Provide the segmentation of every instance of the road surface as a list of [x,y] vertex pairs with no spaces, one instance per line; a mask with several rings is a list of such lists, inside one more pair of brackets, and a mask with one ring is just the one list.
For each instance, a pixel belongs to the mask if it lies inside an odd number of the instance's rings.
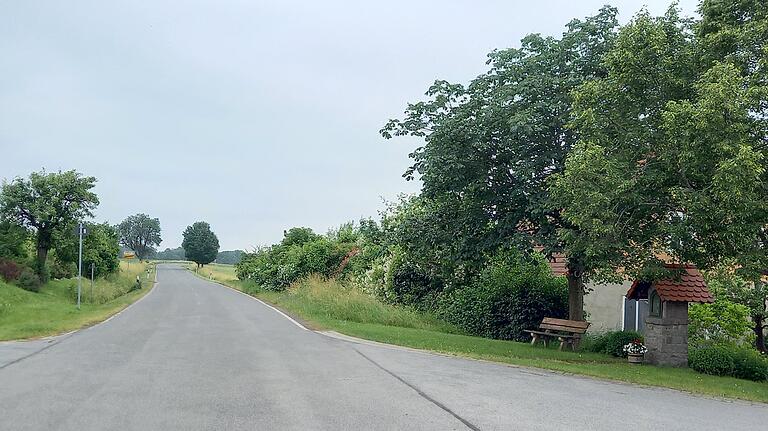
[[150,294],[108,322],[63,337],[27,343],[0,343],[0,429],[5,430],[530,430],[694,430],[759,429],[768,425],[768,409],[766,405],[697,397],[670,390],[652,389],[343,340],[306,330],[256,300],[216,284],[204,281],[178,267],[160,266],[157,285]]

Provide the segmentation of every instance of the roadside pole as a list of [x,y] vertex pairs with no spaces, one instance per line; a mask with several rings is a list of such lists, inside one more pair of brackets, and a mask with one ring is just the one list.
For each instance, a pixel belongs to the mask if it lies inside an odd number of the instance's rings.
[[90,294],[91,300],[93,304],[94,297],[93,297],[94,277],[94,267],[95,265],[92,261],[91,266],[91,277]]
[[81,288],[82,282],[81,284],[82,274],[82,260],[83,238],[83,224],[84,223],[80,222],[78,227],[79,239],[79,247],[78,270],[78,281],[77,304],[77,308],[80,309],[81,303]]

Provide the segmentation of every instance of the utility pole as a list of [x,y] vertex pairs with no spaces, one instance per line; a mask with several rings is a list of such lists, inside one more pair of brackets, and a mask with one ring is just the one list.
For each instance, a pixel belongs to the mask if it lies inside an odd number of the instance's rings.
[[90,294],[92,303],[93,303],[94,297],[93,297],[94,277],[94,267],[95,265],[92,261],[91,266],[91,277]]
[[81,288],[82,282],[81,284],[82,272],[82,260],[83,238],[83,233],[84,227],[81,221],[78,226],[79,240],[79,247],[78,270],[78,282],[77,303],[77,307],[79,311],[81,304]]

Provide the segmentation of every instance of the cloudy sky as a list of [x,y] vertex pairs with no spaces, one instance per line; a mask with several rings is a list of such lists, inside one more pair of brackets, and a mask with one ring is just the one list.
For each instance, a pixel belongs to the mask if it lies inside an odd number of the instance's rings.
[[[407,102],[418,101],[431,82],[438,78],[465,83],[485,70],[485,56],[491,49],[518,46],[520,38],[531,32],[558,36],[570,19],[594,14],[606,0],[512,1],[239,1],[235,0],[183,1],[70,1],[0,0],[0,177],[7,180],[43,169],[50,171],[75,169],[98,178],[97,192],[101,200],[96,220],[115,222],[140,211],[161,219],[164,240],[161,248],[179,246],[183,227],[201,219],[209,222],[219,237],[222,249],[247,248],[280,240],[283,229],[302,224],[322,232],[343,222],[377,214],[384,198],[393,199],[401,192],[415,192],[419,185],[402,180],[414,140],[384,140],[377,132],[388,118],[399,116]],[[670,1],[612,1],[620,10],[623,23],[645,4],[654,15],[663,13]],[[697,0],[680,1],[684,13],[693,15]]]

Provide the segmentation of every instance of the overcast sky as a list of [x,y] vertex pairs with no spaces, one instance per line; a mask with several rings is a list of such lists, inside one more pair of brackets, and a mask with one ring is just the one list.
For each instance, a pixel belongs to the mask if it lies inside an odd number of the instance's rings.
[[[116,223],[131,214],[143,212],[160,219],[163,232],[162,248],[179,246],[183,228],[198,220],[208,221],[220,239],[222,249],[247,248],[280,240],[283,229],[301,224],[322,232],[343,222],[377,214],[383,198],[394,199],[398,193],[418,191],[418,185],[401,179],[415,141],[399,140],[386,141],[377,133],[388,118],[400,116],[407,103],[422,99],[424,91],[436,78],[465,83],[485,70],[485,55],[494,48],[517,47],[523,35],[534,32],[559,36],[570,19],[594,14],[605,1],[446,1],[272,1],[62,1],[0,0],[0,177],[8,180],[43,168],[49,171],[74,169],[98,178],[97,192],[101,200],[96,219]],[[669,1],[610,1],[619,8],[624,23],[645,4],[654,15],[664,13]],[[695,13],[696,0],[679,2],[686,15]]]

